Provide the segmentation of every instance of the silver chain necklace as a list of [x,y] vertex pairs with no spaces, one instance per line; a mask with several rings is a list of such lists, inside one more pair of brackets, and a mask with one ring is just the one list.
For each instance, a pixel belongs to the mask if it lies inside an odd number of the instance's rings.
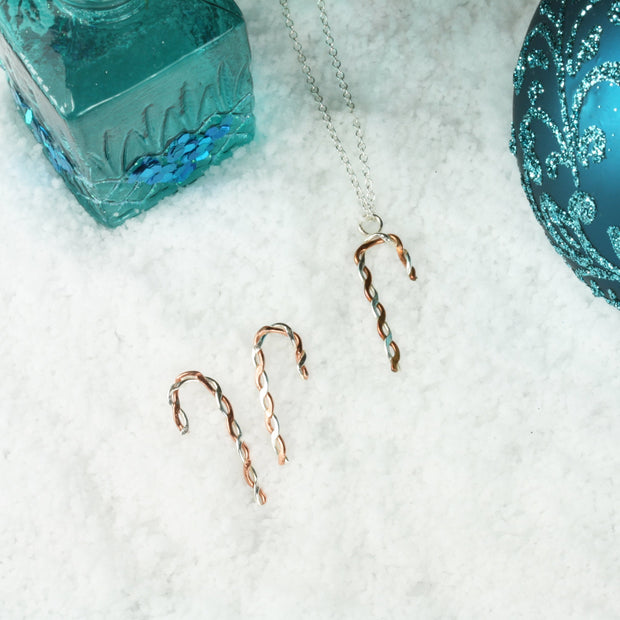
[[288,0],[280,0],[283,17],[308,86],[310,92],[316,103],[329,135],[344,165],[361,207],[362,215],[358,230],[367,238],[356,252],[354,258],[364,285],[364,291],[376,317],[378,332],[383,341],[393,372],[397,371],[400,358],[400,351],[393,339],[391,331],[387,323],[385,310],[372,283],[372,276],[365,264],[365,255],[367,250],[377,245],[385,243],[395,246],[400,260],[405,267],[411,280],[417,279],[409,254],[397,235],[383,233],[383,220],[377,213],[375,207],[375,194],[367,156],[363,130],[338,55],[328,18],[325,0],[317,0],[324,38],[340,90],[346,105],[353,119],[352,123],[357,143],[358,157],[364,179],[364,190],[336,129],[300,42],[290,10]]

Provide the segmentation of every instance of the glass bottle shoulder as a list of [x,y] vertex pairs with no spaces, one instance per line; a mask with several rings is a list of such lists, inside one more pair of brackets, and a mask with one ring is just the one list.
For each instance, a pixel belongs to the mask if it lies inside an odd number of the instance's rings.
[[138,0],[138,9],[119,18],[106,19],[104,10],[89,19],[62,8],[52,0],[0,0],[0,31],[15,54],[62,117],[75,117],[156,77],[160,73],[170,70],[185,58],[216,44],[219,38],[237,28],[244,28],[243,18],[234,1],[230,0]]

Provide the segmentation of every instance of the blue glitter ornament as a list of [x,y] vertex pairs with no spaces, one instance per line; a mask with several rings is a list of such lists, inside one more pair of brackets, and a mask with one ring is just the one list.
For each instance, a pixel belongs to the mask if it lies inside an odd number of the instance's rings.
[[519,163],[523,187],[536,216],[551,242],[580,279],[596,294],[620,309],[620,119],[620,2],[607,0],[543,0],[534,15],[514,72],[514,105],[511,148]]

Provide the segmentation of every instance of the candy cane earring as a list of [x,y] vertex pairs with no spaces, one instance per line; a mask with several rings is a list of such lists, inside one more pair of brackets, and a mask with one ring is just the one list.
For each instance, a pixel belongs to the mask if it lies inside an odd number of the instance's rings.
[[279,464],[283,466],[288,460],[286,454],[286,447],[280,431],[279,421],[274,412],[274,401],[269,389],[269,382],[265,367],[265,359],[262,347],[266,336],[272,333],[287,336],[294,345],[298,371],[305,381],[308,377],[308,372],[305,366],[306,356],[300,336],[284,323],[276,323],[272,325],[261,327],[254,338],[253,359],[256,368],[255,377],[255,383],[259,393],[260,403],[264,410],[266,427],[271,435],[272,446],[278,457]]
[[179,390],[183,384],[189,381],[198,381],[215,397],[221,412],[226,416],[229,433],[236,445],[237,451],[243,463],[243,475],[248,485],[252,487],[255,500],[260,505],[264,505],[266,501],[266,496],[259,486],[255,469],[252,465],[248,446],[242,439],[242,432],[234,417],[234,413],[229,400],[223,394],[220,386],[217,381],[197,371],[187,371],[178,376],[169,391],[169,403],[173,409],[175,423],[182,435],[189,433],[189,423],[186,413],[182,408],[179,397]]

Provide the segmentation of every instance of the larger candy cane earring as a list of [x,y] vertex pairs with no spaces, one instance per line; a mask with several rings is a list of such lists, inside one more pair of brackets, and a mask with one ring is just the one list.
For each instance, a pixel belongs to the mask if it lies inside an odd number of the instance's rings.
[[182,385],[189,381],[197,381],[207,389],[216,399],[219,409],[227,419],[228,432],[235,443],[238,453],[243,463],[243,475],[247,483],[253,490],[255,501],[260,505],[264,505],[267,499],[265,494],[259,486],[256,472],[252,464],[248,446],[242,439],[242,432],[234,416],[233,410],[229,400],[223,394],[220,386],[217,381],[197,371],[187,371],[178,376],[169,391],[169,404],[173,407],[174,421],[182,435],[189,433],[189,423],[186,413],[182,408],[179,396],[179,391]]
[[265,326],[259,329],[254,339],[253,356],[255,367],[255,383],[258,390],[260,401],[265,413],[265,425],[271,436],[272,446],[278,457],[279,464],[283,465],[288,461],[285,444],[280,432],[280,426],[279,421],[274,412],[274,401],[269,389],[269,380],[265,368],[265,359],[262,347],[266,337],[270,334],[278,334],[287,336],[294,346],[298,372],[303,379],[308,379],[308,372],[305,365],[306,357],[300,336],[284,323],[276,323],[269,326]]

